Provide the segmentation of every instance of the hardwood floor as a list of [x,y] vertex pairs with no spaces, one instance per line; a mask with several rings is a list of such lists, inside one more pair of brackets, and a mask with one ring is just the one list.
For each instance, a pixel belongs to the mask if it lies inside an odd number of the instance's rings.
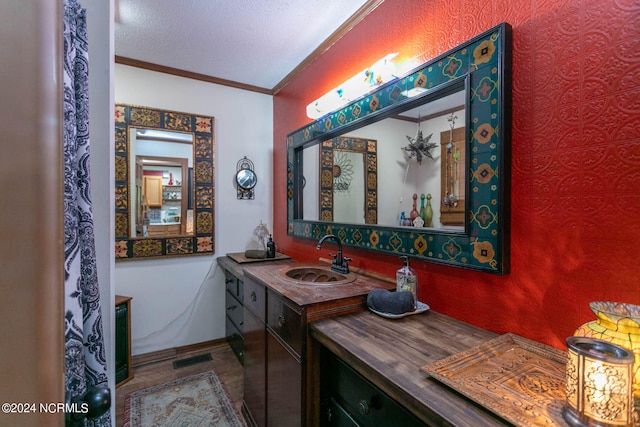
[[[241,413],[241,407],[243,396],[243,370],[242,366],[226,341],[222,341],[203,346],[193,346],[186,350],[177,349],[175,357],[170,359],[135,367],[133,368],[134,375],[133,379],[117,387],[115,395],[116,413],[116,427],[124,426],[125,398],[129,393],[158,384],[212,370],[216,373],[227,391],[230,399],[234,405],[240,419],[244,423]],[[202,362],[192,365],[174,369],[173,361],[210,353],[212,357],[211,361]]]

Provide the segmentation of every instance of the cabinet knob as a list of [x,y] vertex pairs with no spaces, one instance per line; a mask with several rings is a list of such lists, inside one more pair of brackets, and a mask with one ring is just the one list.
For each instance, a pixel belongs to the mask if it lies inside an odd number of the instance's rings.
[[369,405],[367,401],[365,400],[361,400],[358,405],[359,411],[362,415],[368,415],[369,413]]
[[278,316],[278,323],[279,327],[283,327],[285,325],[286,321],[286,319],[283,313],[280,313]]
[[225,284],[228,284],[233,282],[235,280],[231,279],[226,279],[225,282]]
[[256,291],[252,291],[250,295],[250,298],[252,302],[256,302],[257,300],[257,296],[255,292]]
[[333,417],[333,413],[332,408],[328,408],[327,411],[326,417],[328,422],[331,422]]
[[230,305],[232,306],[228,306],[227,309],[227,310],[231,311],[229,310],[235,310],[237,307],[237,305]]

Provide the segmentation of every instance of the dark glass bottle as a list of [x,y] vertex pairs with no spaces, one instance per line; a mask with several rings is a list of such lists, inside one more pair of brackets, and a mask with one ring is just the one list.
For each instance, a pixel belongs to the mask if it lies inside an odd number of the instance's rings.
[[275,243],[274,243],[271,235],[270,234],[266,247],[267,245],[267,253],[266,257],[269,258],[275,258],[276,252],[275,247]]

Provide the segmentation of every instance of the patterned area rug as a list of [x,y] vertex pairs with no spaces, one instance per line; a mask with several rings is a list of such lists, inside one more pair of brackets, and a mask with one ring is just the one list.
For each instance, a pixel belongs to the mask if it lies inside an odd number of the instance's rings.
[[177,426],[184,427],[198,426],[235,427],[240,427],[244,426],[217,376],[214,371],[210,371],[192,376],[178,379],[170,382],[136,391],[127,396],[125,403],[125,427]]

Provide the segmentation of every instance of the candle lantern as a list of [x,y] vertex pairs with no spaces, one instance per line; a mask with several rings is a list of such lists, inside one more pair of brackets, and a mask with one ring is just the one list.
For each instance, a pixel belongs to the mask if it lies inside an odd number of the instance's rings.
[[604,341],[591,338],[573,336],[566,339],[567,346],[566,403],[563,409],[563,416],[568,423],[574,426],[598,426],[607,427],[632,425],[633,405],[633,373],[632,369],[634,357],[632,352],[620,346]]

